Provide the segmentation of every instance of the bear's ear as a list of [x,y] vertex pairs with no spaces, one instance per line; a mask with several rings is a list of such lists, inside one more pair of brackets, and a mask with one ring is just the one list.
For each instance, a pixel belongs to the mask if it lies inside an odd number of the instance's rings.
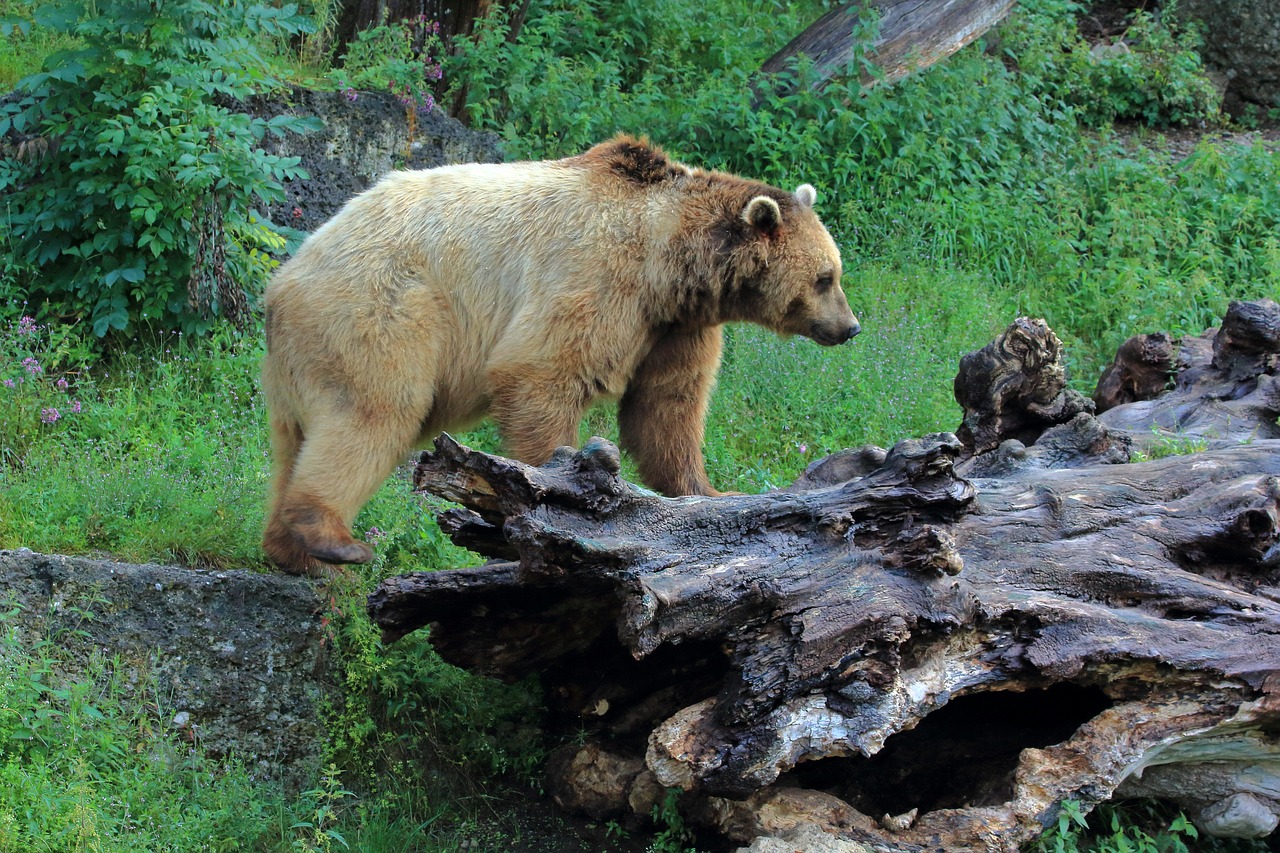
[[808,183],[799,185],[795,192],[794,196],[801,207],[808,208],[812,208],[816,200],[816,189]]
[[757,230],[767,236],[774,236],[781,221],[781,211],[777,202],[768,196],[761,195],[753,198],[747,203],[742,215],[742,219]]

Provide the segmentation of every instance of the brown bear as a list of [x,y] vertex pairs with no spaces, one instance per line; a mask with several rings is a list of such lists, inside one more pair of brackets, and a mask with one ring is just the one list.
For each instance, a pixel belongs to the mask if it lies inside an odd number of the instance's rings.
[[553,161],[463,165],[394,173],[348,203],[282,266],[265,292],[267,349],[262,376],[270,423],[275,477],[263,545],[268,558],[288,571],[318,574],[326,564],[365,563],[373,551],[350,534],[355,514],[414,446],[492,415],[512,456],[533,465],[544,463],[558,446],[576,444],[579,421],[593,399],[619,397],[620,444],[633,455],[644,482],[666,495],[716,495],[705,474],[701,447],[705,416],[720,358],[723,322],[751,321],[782,334],[802,334],[826,346],[844,343],[860,330],[840,285],[842,270],[838,249],[813,210],[815,190],[806,183],[792,193],[735,176],[681,166],[644,140],[621,136],[571,158]]

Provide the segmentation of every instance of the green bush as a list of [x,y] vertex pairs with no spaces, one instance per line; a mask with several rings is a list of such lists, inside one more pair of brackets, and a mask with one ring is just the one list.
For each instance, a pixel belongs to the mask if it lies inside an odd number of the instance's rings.
[[444,50],[438,22],[420,17],[387,23],[360,31],[342,58],[342,67],[331,72],[330,77],[338,89],[354,100],[357,95],[356,89],[389,90],[407,108],[429,111],[435,107],[435,95],[443,73],[439,59]]
[[1079,801],[1066,800],[1055,824],[1049,827],[1043,836],[1022,848],[1029,853],[1191,853],[1261,853],[1269,848],[1265,840],[1241,839],[1219,839],[1211,836],[1201,837],[1198,830],[1184,814],[1168,804],[1153,800],[1135,800],[1101,804],[1086,816]]
[[1081,4],[1064,0],[1037,0],[1025,4],[1025,9],[1005,29],[1004,54],[1016,67],[1021,77],[1046,94],[1071,105],[1085,124],[1096,127],[1123,120],[1139,121],[1153,127],[1217,122],[1222,98],[1207,76],[1199,51],[1201,39],[1195,28],[1178,24],[1175,2],[1165,2],[1158,16],[1138,9],[1121,39],[1093,46],[1080,37],[1074,22],[1083,11]]
[[280,180],[305,176],[296,159],[266,155],[257,145],[268,132],[278,135],[312,126],[296,118],[253,119],[224,105],[272,83],[250,34],[292,34],[306,27],[294,8],[196,0],[54,0],[36,9],[37,24],[75,38],[77,45],[49,55],[42,71],[18,82],[19,99],[0,108],[0,135],[11,129],[27,136],[13,155],[0,159],[0,190],[6,197],[0,215],[0,245],[10,257],[0,297],[22,296],[60,318],[88,322],[97,336],[150,320],[201,332],[219,315],[243,326],[250,320],[254,300],[274,262],[268,253],[284,248],[284,239],[254,207],[283,198]]

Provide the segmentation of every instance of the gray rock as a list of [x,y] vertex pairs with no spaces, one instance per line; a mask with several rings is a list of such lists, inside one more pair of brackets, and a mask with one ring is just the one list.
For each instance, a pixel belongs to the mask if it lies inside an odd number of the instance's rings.
[[209,571],[151,564],[139,565],[39,554],[22,549],[0,552],[0,602],[15,602],[21,610],[7,620],[25,646],[46,638],[55,640],[67,670],[58,674],[69,681],[83,676],[95,651],[119,659],[121,689],[162,698],[161,719],[181,737],[200,742],[210,755],[234,755],[262,777],[280,779],[290,790],[313,781],[325,735],[319,715],[322,699],[334,692],[338,679],[320,624],[325,602],[309,581],[294,577],[239,571]]
[[737,853],[870,853],[870,848],[858,843],[829,834],[814,826],[803,826],[781,837],[760,837],[755,839],[750,846],[738,849]]
[[1229,838],[1264,838],[1271,834],[1280,823],[1275,801],[1264,799],[1249,793],[1236,794],[1201,811],[1196,817],[1196,824],[1211,836]]
[[1272,0],[1180,0],[1177,6],[1178,17],[1202,22],[1205,34],[1204,54],[1206,63],[1226,74],[1228,94],[1242,100],[1270,107],[1280,107],[1280,4]]
[[496,134],[471,131],[455,119],[437,111],[418,113],[411,133],[406,107],[390,94],[358,92],[353,101],[343,94],[295,88],[285,97],[260,97],[239,108],[266,119],[279,115],[320,118],[325,129],[305,134],[289,134],[282,138],[268,136],[261,145],[268,153],[300,157],[311,178],[286,184],[286,203],[271,205],[267,214],[275,224],[312,232],[330,218],[348,199],[368,188],[389,171],[399,168],[421,169],[467,162],[500,162],[503,158]]

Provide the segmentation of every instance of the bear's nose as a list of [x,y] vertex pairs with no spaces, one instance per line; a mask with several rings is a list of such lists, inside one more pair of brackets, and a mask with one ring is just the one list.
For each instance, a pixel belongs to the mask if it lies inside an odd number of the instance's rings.
[[846,342],[860,333],[860,324],[855,320],[847,329],[841,342]]

